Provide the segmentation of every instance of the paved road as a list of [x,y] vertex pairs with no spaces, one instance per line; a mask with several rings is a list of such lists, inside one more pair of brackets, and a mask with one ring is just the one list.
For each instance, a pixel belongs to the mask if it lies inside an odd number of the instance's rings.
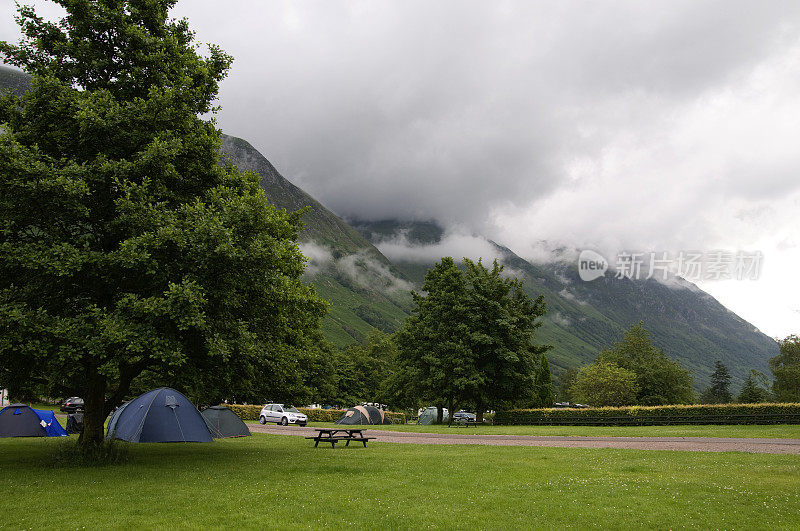
[[[455,433],[451,434],[403,432],[378,430],[365,430],[364,434],[381,442],[420,444],[438,444],[451,445],[458,444],[512,446],[535,446],[585,448],[613,448],[626,449],[721,452],[732,451],[755,453],[788,454],[800,454],[800,439],[723,438],[689,437],[586,437],[564,436],[536,436],[471,434]],[[311,436],[316,433],[312,427],[261,425],[250,425],[252,432],[304,436]]]

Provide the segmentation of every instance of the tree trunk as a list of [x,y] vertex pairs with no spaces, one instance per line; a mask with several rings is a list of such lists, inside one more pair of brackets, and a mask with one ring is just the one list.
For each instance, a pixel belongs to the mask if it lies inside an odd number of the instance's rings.
[[454,410],[453,399],[449,397],[448,401],[448,405],[447,403],[449,414],[449,421],[452,422],[453,418]]
[[476,422],[481,423],[483,422],[483,416],[485,407],[482,403],[478,402],[476,406]]
[[443,406],[441,405],[437,405],[437,424],[442,424],[443,422]]
[[88,380],[84,398],[84,428],[79,439],[79,444],[83,452],[87,453],[98,447],[102,444],[104,437],[104,427],[105,419],[107,414],[105,401],[106,385],[106,381],[105,377],[94,372],[88,376]]

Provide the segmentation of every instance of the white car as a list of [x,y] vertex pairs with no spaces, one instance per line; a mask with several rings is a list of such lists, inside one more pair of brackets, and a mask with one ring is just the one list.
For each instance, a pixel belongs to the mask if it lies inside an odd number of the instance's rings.
[[295,408],[291,406],[285,406],[282,404],[267,404],[262,409],[259,416],[259,422],[262,424],[271,423],[273,422],[285,426],[289,424],[296,424],[302,426],[307,425],[307,416],[301,413]]

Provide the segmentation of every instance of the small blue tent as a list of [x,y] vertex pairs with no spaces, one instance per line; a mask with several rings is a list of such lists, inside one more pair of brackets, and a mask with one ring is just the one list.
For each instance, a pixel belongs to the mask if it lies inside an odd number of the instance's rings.
[[108,440],[114,438],[132,442],[212,442],[212,437],[201,414],[185,396],[176,390],[168,388],[158,388],[143,394],[118,408],[109,421],[107,436]]
[[33,409],[24,404],[12,404],[0,410],[0,437],[46,437],[67,436],[68,434],[57,420],[53,411]]

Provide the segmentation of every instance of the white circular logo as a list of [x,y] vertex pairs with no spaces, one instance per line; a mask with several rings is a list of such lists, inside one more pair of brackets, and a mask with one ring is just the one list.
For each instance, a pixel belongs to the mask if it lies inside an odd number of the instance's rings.
[[597,278],[602,277],[608,268],[608,262],[603,256],[596,252],[591,250],[582,250],[579,256],[578,263],[579,276],[584,281],[591,281]]

